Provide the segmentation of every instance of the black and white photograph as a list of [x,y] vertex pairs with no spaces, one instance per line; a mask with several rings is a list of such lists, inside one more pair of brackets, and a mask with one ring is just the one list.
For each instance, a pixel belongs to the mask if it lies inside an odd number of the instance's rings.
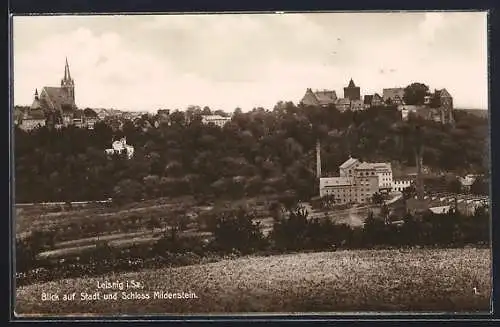
[[377,313],[489,313],[491,309],[492,277],[490,186],[491,182],[487,11],[300,12],[55,15],[12,16],[11,111],[13,166],[12,232],[14,315],[29,318],[209,315],[261,315]]

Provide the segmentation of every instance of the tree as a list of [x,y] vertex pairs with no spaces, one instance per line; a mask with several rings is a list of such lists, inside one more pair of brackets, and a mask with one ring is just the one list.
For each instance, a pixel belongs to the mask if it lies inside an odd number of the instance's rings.
[[379,205],[383,203],[385,199],[385,197],[379,192],[375,192],[372,197],[372,202]]
[[485,178],[481,177],[478,177],[472,184],[470,188],[470,192],[473,194],[480,195],[489,195],[489,187],[490,187],[488,182]]
[[[15,127],[15,201],[35,202],[40,201],[102,200],[114,196],[117,186],[125,180],[136,180],[144,191],[139,199],[190,194],[200,197],[227,196],[234,198],[260,194],[283,195],[287,190],[293,191],[297,199],[306,200],[318,194],[318,184],[315,179],[315,147],[317,139],[321,139],[321,152],[323,167],[337,168],[349,154],[366,161],[397,161],[404,166],[414,166],[416,137],[412,132],[413,122],[401,122],[396,108],[371,108],[365,111],[353,112],[349,110],[341,112],[334,108],[307,108],[284,102],[281,110],[271,111],[260,108],[245,113],[240,112],[223,128],[200,124],[196,115],[201,109],[194,107],[190,109],[191,121],[186,125],[185,112],[177,111],[170,114],[171,122],[154,129],[144,130],[127,122],[124,132],[114,131],[110,121],[99,122],[93,131],[79,128],[41,129],[27,132]],[[488,120],[476,117],[465,112],[457,112],[457,126],[453,129],[428,121],[417,121],[423,131],[422,145],[425,164],[434,170],[467,171],[487,174],[489,170],[487,153]],[[129,160],[118,156],[114,158],[105,155],[105,149],[122,136],[135,148],[134,157]],[[472,189],[481,194],[487,194],[487,185],[481,192],[478,181]],[[156,178],[145,178],[150,175],[160,177],[159,185],[155,188]]]
[[459,178],[453,178],[447,182],[447,191],[451,193],[458,194],[462,192],[462,187],[461,182],[457,179]]
[[409,85],[405,88],[403,98],[404,102],[408,105],[423,105],[424,103],[425,98],[429,93],[429,87],[426,85],[422,83],[417,83],[417,82]]
[[260,224],[253,222],[254,215],[241,208],[238,209],[220,213],[211,229],[215,239],[214,242],[219,249],[226,251],[230,251],[235,249],[243,253],[250,253],[262,247],[264,238],[260,229]]
[[120,204],[124,203],[129,202],[139,201],[142,197],[142,185],[138,182],[134,180],[130,179],[124,179],[117,184],[113,190],[114,192],[113,196],[113,200]]
[[277,249],[284,250],[297,250],[305,248],[307,242],[308,230],[308,219],[307,221],[308,213],[304,208],[299,207],[294,209],[289,209],[288,216],[283,217],[274,222],[273,229],[270,235]]

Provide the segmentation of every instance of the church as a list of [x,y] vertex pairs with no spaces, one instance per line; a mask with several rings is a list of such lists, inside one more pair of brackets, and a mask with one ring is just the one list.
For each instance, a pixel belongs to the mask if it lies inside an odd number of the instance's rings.
[[43,126],[58,127],[67,126],[72,124],[77,107],[75,101],[75,85],[74,81],[71,77],[70,70],[67,58],[66,59],[64,73],[64,77],[62,78],[60,87],[54,87],[46,86],[42,88],[40,94],[35,89],[34,100],[30,108],[23,113],[20,127],[26,130],[30,130],[34,128]]

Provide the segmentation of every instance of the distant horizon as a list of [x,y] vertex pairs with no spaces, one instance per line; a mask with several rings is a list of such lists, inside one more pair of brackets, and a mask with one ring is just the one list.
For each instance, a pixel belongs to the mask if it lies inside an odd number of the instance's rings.
[[343,13],[184,15],[15,16],[13,20],[14,70],[14,103],[19,106],[31,106],[35,89],[39,91],[45,86],[57,86],[63,76],[65,60],[67,56],[75,84],[76,104],[81,107],[153,112],[163,108],[184,110],[192,105],[230,112],[239,107],[245,112],[261,107],[271,110],[280,101],[299,103],[307,88],[335,90],[339,98],[343,98],[343,89],[352,77],[363,95],[382,93],[383,88],[404,87],[414,82],[426,83],[431,90],[446,88],[452,96],[456,107],[488,110],[487,35],[487,12],[380,12],[376,13]]
[[[131,109],[122,109],[114,107],[88,107],[90,106],[80,107],[77,108],[82,110],[88,108],[94,110],[115,110],[123,112],[140,112],[155,113],[159,110],[166,110],[175,111],[177,110],[182,112],[188,110],[190,106],[199,107],[202,109],[206,106],[203,105],[189,105],[188,107],[182,108],[173,108],[163,107],[156,109],[147,110]],[[460,107],[454,107],[454,110],[471,110],[486,111],[490,110],[487,108]],[[236,108],[230,111],[220,109],[212,108],[208,106],[212,112],[220,110],[226,113],[233,113],[236,109]],[[242,110],[242,112],[249,112],[255,109],[261,108],[272,111],[274,108],[257,107],[247,110]],[[16,104],[12,107],[30,107],[30,104]],[[299,104],[292,101],[284,100],[280,101],[287,102],[293,102],[295,106]]]

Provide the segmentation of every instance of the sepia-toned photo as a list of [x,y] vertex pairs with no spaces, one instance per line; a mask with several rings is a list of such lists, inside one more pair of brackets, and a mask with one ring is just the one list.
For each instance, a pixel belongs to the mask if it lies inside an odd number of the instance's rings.
[[314,12],[308,13],[266,13],[13,16],[12,21],[12,54],[13,224],[14,311],[17,317],[117,316],[186,315],[398,313],[490,313],[492,287],[489,106],[488,91],[487,12]]

